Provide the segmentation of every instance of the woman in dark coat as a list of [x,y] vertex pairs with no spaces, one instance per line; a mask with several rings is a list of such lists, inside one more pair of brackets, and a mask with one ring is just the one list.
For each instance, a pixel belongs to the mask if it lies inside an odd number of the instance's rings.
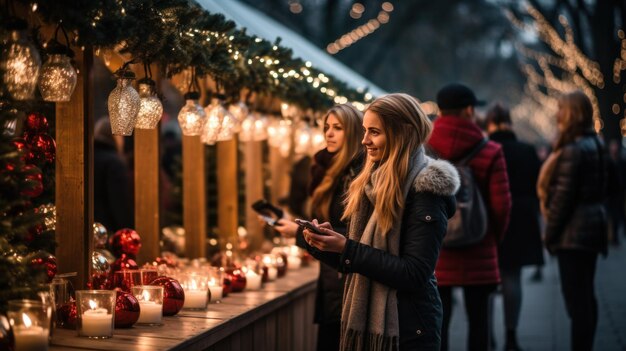
[[[362,168],[363,159],[360,141],[363,135],[362,128],[362,114],[351,105],[344,104],[335,106],[328,111],[324,119],[325,136],[327,147],[317,153],[314,157],[314,163],[311,169],[311,183],[309,189],[309,193],[311,197],[311,212],[314,218],[322,218],[330,223],[341,233],[346,233],[346,224],[341,219],[344,208],[343,201],[349,185]],[[343,292],[343,275],[338,273],[336,269],[323,263],[320,266],[320,273],[317,286],[315,310],[315,321],[318,325],[318,331],[317,350],[337,350],[339,346],[341,303]],[[282,218],[274,227],[285,237],[296,237],[296,243],[302,247],[306,247],[302,235],[302,230],[295,222]]]
[[414,97],[404,94],[391,94],[379,98],[370,105],[364,115],[363,125],[365,132],[363,143],[367,150],[367,159],[363,170],[350,185],[344,217],[350,220],[347,237],[333,230],[330,223],[317,224],[321,235],[306,229],[304,235],[312,254],[347,275],[342,310],[341,331],[341,350],[439,350],[441,342],[442,309],[434,275],[435,266],[447,225],[447,219],[453,215],[455,208],[454,194],[459,186],[458,174],[452,165],[444,161],[433,160],[425,155],[423,144],[428,138],[432,129],[432,124]]
[[542,167],[537,185],[542,211],[546,221],[545,245],[551,255],[557,255],[561,284],[561,288],[568,314],[571,320],[571,350],[592,350],[598,317],[597,302],[595,295],[594,282],[598,253],[607,254],[607,215],[606,211],[608,163],[602,142],[593,129],[593,109],[589,99],[581,90],[564,95],[560,98],[557,119],[559,134],[553,151]]
[[490,139],[501,144],[505,157],[510,189],[512,200],[512,205],[509,225],[503,239],[498,248],[498,260],[501,278],[506,333],[505,351],[519,350],[516,333],[522,302],[521,267],[528,265],[536,265],[543,264],[543,254],[539,221],[539,203],[536,193],[536,185],[541,163],[533,146],[518,140],[512,129],[512,123],[508,109],[496,103],[487,113],[487,129]]

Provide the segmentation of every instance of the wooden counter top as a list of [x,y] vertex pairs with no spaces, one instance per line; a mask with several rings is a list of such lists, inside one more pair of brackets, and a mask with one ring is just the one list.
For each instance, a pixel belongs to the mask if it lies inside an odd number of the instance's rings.
[[316,262],[309,266],[295,271],[288,271],[286,276],[273,282],[265,283],[262,290],[231,293],[218,304],[210,304],[206,311],[191,311],[183,310],[175,316],[163,318],[163,325],[155,327],[147,326],[137,326],[127,329],[115,329],[113,339],[97,340],[77,336],[75,330],[56,329],[50,347],[50,351],[71,350],[202,350],[208,349],[215,350],[313,350],[317,330],[313,322],[313,310],[315,290],[319,267]]

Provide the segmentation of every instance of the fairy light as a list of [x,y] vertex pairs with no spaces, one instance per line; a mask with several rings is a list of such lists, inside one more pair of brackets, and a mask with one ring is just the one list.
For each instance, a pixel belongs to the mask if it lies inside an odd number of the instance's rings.
[[[602,89],[604,85],[604,77],[600,70],[600,65],[582,53],[579,47],[575,44],[573,31],[566,17],[561,14],[558,18],[559,22],[564,31],[563,37],[556,30],[535,7],[527,3],[526,11],[533,19],[532,24],[521,21],[509,10],[505,10],[505,15],[513,25],[523,31],[534,34],[551,48],[554,54],[535,51],[523,45],[516,45],[517,49],[523,56],[536,62],[538,67],[528,64],[522,66],[522,70],[526,76],[526,82],[525,91],[533,101],[540,105],[545,104],[556,107],[556,96],[568,91],[580,89],[590,98],[593,108],[594,123],[597,133],[604,127],[600,115],[599,104],[593,87]],[[616,61],[614,68],[614,77],[623,64],[626,70],[626,63]],[[555,74],[552,68],[557,68],[566,74]],[[542,114],[535,114],[533,118],[542,118]],[[622,51],[626,50],[626,43],[622,47]],[[626,52],[623,52],[623,58],[626,58]],[[548,119],[550,123],[554,122]]]
[[[389,2],[384,2],[381,6],[382,10],[377,14],[376,18],[371,19],[366,23],[357,27],[349,32],[341,36],[333,42],[329,43],[326,48],[327,52],[332,55],[336,54],[340,51],[354,44],[365,37],[373,33],[383,25],[389,22],[391,12],[394,10],[394,6]],[[350,16],[353,18],[360,18],[365,9],[363,5],[359,3],[355,3],[350,10]]]

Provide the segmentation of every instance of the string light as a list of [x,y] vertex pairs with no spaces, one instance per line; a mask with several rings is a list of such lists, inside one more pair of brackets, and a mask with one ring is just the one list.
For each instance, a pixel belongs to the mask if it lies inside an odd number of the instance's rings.
[[[382,10],[378,14],[376,18],[370,20],[365,24],[361,25],[340,37],[332,43],[328,44],[326,49],[329,54],[334,55],[374,32],[383,25],[389,22],[390,14],[394,9],[393,4],[386,2],[381,5]],[[350,15],[353,18],[360,18],[365,9],[363,5],[359,3],[355,3],[351,8]]]

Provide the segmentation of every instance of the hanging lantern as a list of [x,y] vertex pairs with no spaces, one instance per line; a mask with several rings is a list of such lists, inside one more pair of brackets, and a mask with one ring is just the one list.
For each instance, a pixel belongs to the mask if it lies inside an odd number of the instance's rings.
[[233,132],[238,133],[242,130],[241,129],[242,123],[249,114],[249,110],[247,106],[244,102],[241,101],[230,105],[228,109],[234,119],[234,125]]
[[309,153],[311,148],[312,142],[312,132],[310,126],[305,122],[301,122],[298,129],[295,132],[295,136],[294,140],[295,144],[294,152],[300,155]]
[[253,114],[249,114],[241,121],[241,127],[239,133],[239,140],[243,142],[247,142],[255,140],[254,139],[255,123],[255,118]]
[[156,95],[155,88],[155,83],[152,79],[144,78],[138,82],[140,101],[140,105],[135,126],[135,128],[142,129],[155,129],[163,114],[163,106],[160,100]]
[[213,98],[210,104],[204,109],[207,116],[203,129],[201,137],[202,142],[209,145],[215,144],[215,142],[220,141],[228,140],[232,139],[232,115],[223,106],[220,100],[216,98]]
[[199,93],[195,92],[190,92],[184,95],[186,103],[178,114],[178,119],[183,135],[192,136],[196,136],[201,135],[206,115],[204,109],[198,104]]
[[292,104],[285,103],[281,103],[281,114],[283,118],[292,118],[292,119],[296,117],[300,114],[300,111],[298,107]]
[[140,97],[136,90],[132,87],[131,83],[135,76],[133,72],[127,71],[123,68],[118,74],[117,85],[108,97],[108,107],[112,130],[112,134],[117,135],[129,136],[132,135],[140,105]]
[[326,143],[324,133],[322,129],[318,127],[312,130],[311,145],[311,146],[310,154],[313,154],[322,149],[326,146]]
[[257,113],[255,116],[253,137],[254,141],[260,141],[267,140],[268,138],[267,127],[268,129],[268,123],[267,118]]
[[53,39],[47,44],[48,52],[48,57],[41,70],[41,76],[39,82],[39,89],[42,96],[45,101],[58,102],[68,102],[73,94],[77,81],[77,74],[75,69],[71,64],[69,55],[73,55],[72,51],[62,45],[57,41]]
[[267,133],[269,138],[269,142],[270,146],[276,147],[280,147],[288,143],[290,148],[291,132],[291,121],[286,119],[274,119],[271,124],[267,128]]
[[26,100],[33,99],[41,66],[41,62],[39,54],[33,44],[27,40],[26,30],[27,28],[26,22],[22,21],[16,21],[6,28],[9,32],[8,39],[3,45],[2,53],[0,56],[0,70],[4,72],[3,82],[12,98],[16,100]]
[[239,133],[239,140],[244,142],[255,141],[260,141],[268,139],[267,120],[258,113],[254,112],[249,114],[241,123],[241,130]]

